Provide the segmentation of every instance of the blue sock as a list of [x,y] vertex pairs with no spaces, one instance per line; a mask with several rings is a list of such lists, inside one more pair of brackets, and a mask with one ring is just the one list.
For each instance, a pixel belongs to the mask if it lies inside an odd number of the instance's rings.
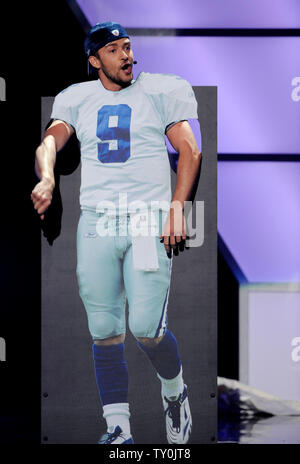
[[181,362],[180,357],[178,351],[177,341],[173,334],[167,328],[165,334],[161,341],[154,347],[149,347],[144,345],[138,341],[138,346],[146,353],[157,372],[162,378],[167,379],[172,379],[176,377],[179,373],[181,368]]
[[103,406],[107,404],[118,403],[128,403],[128,372],[126,362],[124,358],[124,343],[120,344],[103,346],[93,344],[93,348],[94,364],[96,380],[101,401]]

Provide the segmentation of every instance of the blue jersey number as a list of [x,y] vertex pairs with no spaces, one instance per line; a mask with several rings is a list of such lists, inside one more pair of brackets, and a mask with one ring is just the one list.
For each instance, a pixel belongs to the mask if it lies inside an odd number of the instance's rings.
[[126,162],[130,156],[130,131],[131,109],[127,104],[120,104],[118,105],[105,105],[98,111],[97,128],[97,136],[101,141],[98,145],[98,157],[99,161],[105,163]]

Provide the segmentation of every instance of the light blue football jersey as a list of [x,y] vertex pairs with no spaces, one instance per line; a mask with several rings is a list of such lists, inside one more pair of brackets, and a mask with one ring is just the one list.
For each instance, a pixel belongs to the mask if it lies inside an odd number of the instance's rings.
[[144,201],[149,209],[152,202],[171,202],[170,166],[164,137],[166,126],[175,121],[197,118],[197,104],[192,87],[186,80],[172,74],[153,74],[142,72],[130,86],[119,91],[111,91],[104,88],[100,79],[75,84],[64,90],[55,97],[51,118],[62,120],[73,126],[80,144],[81,154],[81,174],[80,203],[81,209],[97,210],[99,204],[107,201],[113,202],[118,209],[120,192],[126,200],[129,206],[131,202]]

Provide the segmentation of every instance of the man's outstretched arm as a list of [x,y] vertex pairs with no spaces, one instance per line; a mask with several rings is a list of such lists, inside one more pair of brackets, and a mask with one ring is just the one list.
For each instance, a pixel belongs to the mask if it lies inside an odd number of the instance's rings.
[[168,254],[170,253],[170,247],[175,250],[178,243],[186,239],[186,234],[183,211],[184,211],[184,202],[189,200],[193,201],[199,180],[202,159],[202,155],[198,148],[192,129],[187,121],[181,121],[171,127],[166,134],[170,142],[174,148],[179,154],[177,169],[177,178],[176,187],[173,196],[169,215],[162,234],[165,248]]
[[44,213],[51,203],[53,190],[55,185],[54,174],[54,167],[56,159],[56,153],[62,149],[74,132],[74,130],[70,125],[63,121],[55,120],[46,131],[41,143],[36,150],[35,165],[35,170],[36,174],[40,180],[36,185],[31,194],[31,198],[35,209],[36,209],[42,220],[44,219]]

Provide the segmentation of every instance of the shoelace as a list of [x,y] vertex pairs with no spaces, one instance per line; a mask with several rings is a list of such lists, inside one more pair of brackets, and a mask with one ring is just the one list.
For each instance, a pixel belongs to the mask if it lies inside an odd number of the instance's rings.
[[172,420],[172,424],[173,428],[175,428],[177,433],[181,432],[180,431],[180,410],[181,404],[180,402],[181,398],[181,394],[178,399],[174,401],[170,400],[168,400],[165,396],[165,399],[168,404],[168,406],[165,412]]
[[114,431],[115,432],[109,433],[108,432],[107,437],[104,443],[107,444],[111,444],[114,439],[120,437],[118,436],[122,436],[122,432],[120,428],[119,428]]

